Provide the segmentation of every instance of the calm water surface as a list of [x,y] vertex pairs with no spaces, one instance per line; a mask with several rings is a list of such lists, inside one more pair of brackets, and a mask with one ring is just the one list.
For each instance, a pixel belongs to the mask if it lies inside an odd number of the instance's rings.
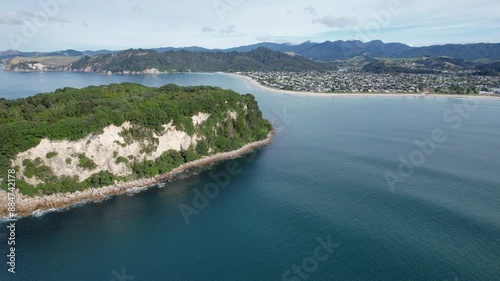
[[[0,232],[0,280],[47,281],[126,280],[131,281],[192,280],[336,280],[340,281],[407,280],[455,281],[473,280],[500,281],[500,101],[483,99],[465,101],[457,98],[369,97],[316,98],[283,95],[255,88],[243,80],[216,74],[185,74],[150,76],[111,76],[76,73],[20,73],[0,72],[0,97],[11,98],[23,97],[68,86],[79,87],[128,81],[154,86],[172,83],[183,85],[213,85],[255,95],[266,118],[273,122],[278,131],[275,140],[256,154],[238,159],[238,173],[230,177],[228,185],[186,224],[179,210],[180,203],[192,206],[198,190],[203,191],[207,184],[219,182],[213,177],[228,172],[227,163],[222,163],[195,176],[133,195],[114,197],[103,203],[80,206],[71,210],[22,219],[17,224],[17,275],[7,274],[5,261],[7,232],[4,223]],[[445,142],[426,142],[428,155],[422,153],[414,142],[432,138],[435,129],[444,134]],[[419,164],[411,175],[402,167],[403,177],[398,172],[402,160]],[[388,172],[401,178],[391,188],[386,179]],[[336,244],[331,254],[318,241]],[[463,107],[462,115],[449,111]],[[322,259],[314,255],[317,248]]]

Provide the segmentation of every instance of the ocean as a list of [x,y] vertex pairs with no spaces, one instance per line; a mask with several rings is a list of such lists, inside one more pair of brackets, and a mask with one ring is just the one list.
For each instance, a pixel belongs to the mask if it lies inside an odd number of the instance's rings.
[[202,280],[227,281],[241,280],[432,281],[500,281],[500,99],[401,96],[313,97],[287,95],[255,87],[246,80],[219,74],[174,74],[170,75],[114,76],[83,73],[16,73],[0,71],[0,97],[12,99],[66,87],[80,87],[129,81],[157,87],[169,83],[183,85],[213,85],[255,95],[264,116],[274,124],[276,135],[272,143],[253,154],[231,161],[220,163],[186,178],[141,192],[109,198],[102,203],[78,205],[68,210],[59,210],[19,220],[16,225],[16,274],[8,273],[6,264],[8,231],[6,222],[0,223],[0,280],[45,281],[125,281]]

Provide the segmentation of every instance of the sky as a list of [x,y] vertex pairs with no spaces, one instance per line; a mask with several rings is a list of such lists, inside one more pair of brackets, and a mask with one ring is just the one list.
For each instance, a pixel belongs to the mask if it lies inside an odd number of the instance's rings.
[[500,42],[500,0],[383,0],[379,1],[357,0],[342,1],[328,0],[289,1],[279,0],[87,0],[0,0],[0,50],[16,49],[22,51],[50,51],[70,49],[85,50],[142,48],[199,46],[209,48],[225,48],[267,42],[299,44],[306,41],[321,42],[325,41],[348,40],[399,42],[414,46],[454,43]]

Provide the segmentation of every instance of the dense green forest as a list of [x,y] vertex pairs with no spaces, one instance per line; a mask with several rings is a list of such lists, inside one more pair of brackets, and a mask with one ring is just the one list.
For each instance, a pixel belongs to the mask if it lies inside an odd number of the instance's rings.
[[[126,159],[122,157],[115,160],[129,164],[133,171],[130,178],[118,178],[106,171],[101,171],[81,183],[75,178],[53,176],[53,172],[38,159],[24,160],[25,176],[35,176],[45,182],[36,187],[31,186],[22,180],[17,181],[22,193],[31,195],[73,191],[108,185],[117,180],[124,180],[155,176],[160,173],[165,173],[182,164],[212,153],[231,151],[251,142],[264,139],[272,129],[270,123],[263,119],[255,99],[251,94],[241,95],[232,91],[209,86],[185,87],[169,84],[159,88],[153,88],[131,83],[122,83],[103,86],[92,86],[82,89],[67,88],[59,89],[52,93],[39,94],[31,97],[14,100],[0,99],[0,166],[2,171],[7,171],[16,155],[38,145],[43,138],[54,140],[79,140],[90,134],[100,134],[105,127],[113,124],[119,126],[128,120],[137,127],[125,133],[124,139],[153,138],[152,132],[159,132],[163,130],[163,125],[172,121],[176,127],[190,135],[197,134],[203,137],[195,147],[191,147],[185,151],[167,151],[155,161],[146,161],[139,159]],[[194,127],[191,117],[200,112],[209,113],[211,117],[201,125]],[[84,155],[79,155],[79,167],[91,169],[96,165]],[[228,111],[234,111],[238,114],[236,119],[228,118]],[[47,159],[57,156],[57,151],[46,154]],[[71,159],[67,159],[67,164],[71,164]],[[143,147],[146,152],[151,148]]]
[[315,70],[319,71],[336,70],[336,66],[331,63],[318,62],[301,56],[292,56],[284,53],[272,51],[264,48],[260,48],[246,53],[234,52],[222,53],[224,52],[203,52],[179,51],[170,51],[162,53],[152,50],[129,50],[120,52],[116,54],[108,54],[92,57],[86,56],[75,62],[70,65],[70,69],[74,71],[81,71],[89,67],[94,72],[105,72],[120,73],[124,71],[142,71],[148,69],[155,68],[163,72],[206,72],[223,71],[227,72],[248,71],[300,71]]

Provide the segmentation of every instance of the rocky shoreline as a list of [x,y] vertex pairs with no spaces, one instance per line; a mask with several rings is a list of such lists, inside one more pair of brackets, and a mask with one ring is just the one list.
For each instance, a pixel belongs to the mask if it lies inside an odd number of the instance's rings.
[[[222,161],[240,157],[270,143],[274,136],[274,131],[271,131],[266,139],[248,144],[236,150],[217,154],[193,161],[180,166],[168,173],[157,176],[153,178],[142,179],[130,182],[120,183],[110,186],[99,188],[94,188],[72,193],[63,193],[44,196],[39,196],[31,197],[23,195],[16,189],[16,212],[18,216],[22,217],[31,215],[35,212],[42,212],[57,209],[66,208],[76,204],[90,202],[99,202],[111,196],[123,194],[131,190],[140,190],[171,179],[187,170],[207,166]],[[6,190],[0,190],[0,217],[4,218],[8,216],[7,205],[8,207],[8,196]]]
[[[88,73],[94,73],[106,75],[134,75],[157,74],[166,74],[181,73],[183,72],[169,71],[162,71],[155,68],[151,68],[140,71],[125,70],[119,71],[99,71],[95,70],[90,67],[79,69],[74,69],[67,67],[54,67],[45,65],[41,63],[34,64],[29,64],[28,68],[24,67],[25,68],[14,65],[6,65],[3,70],[5,71],[18,72],[29,72],[27,73],[36,72],[65,72]],[[189,71],[185,73],[190,73]]]

